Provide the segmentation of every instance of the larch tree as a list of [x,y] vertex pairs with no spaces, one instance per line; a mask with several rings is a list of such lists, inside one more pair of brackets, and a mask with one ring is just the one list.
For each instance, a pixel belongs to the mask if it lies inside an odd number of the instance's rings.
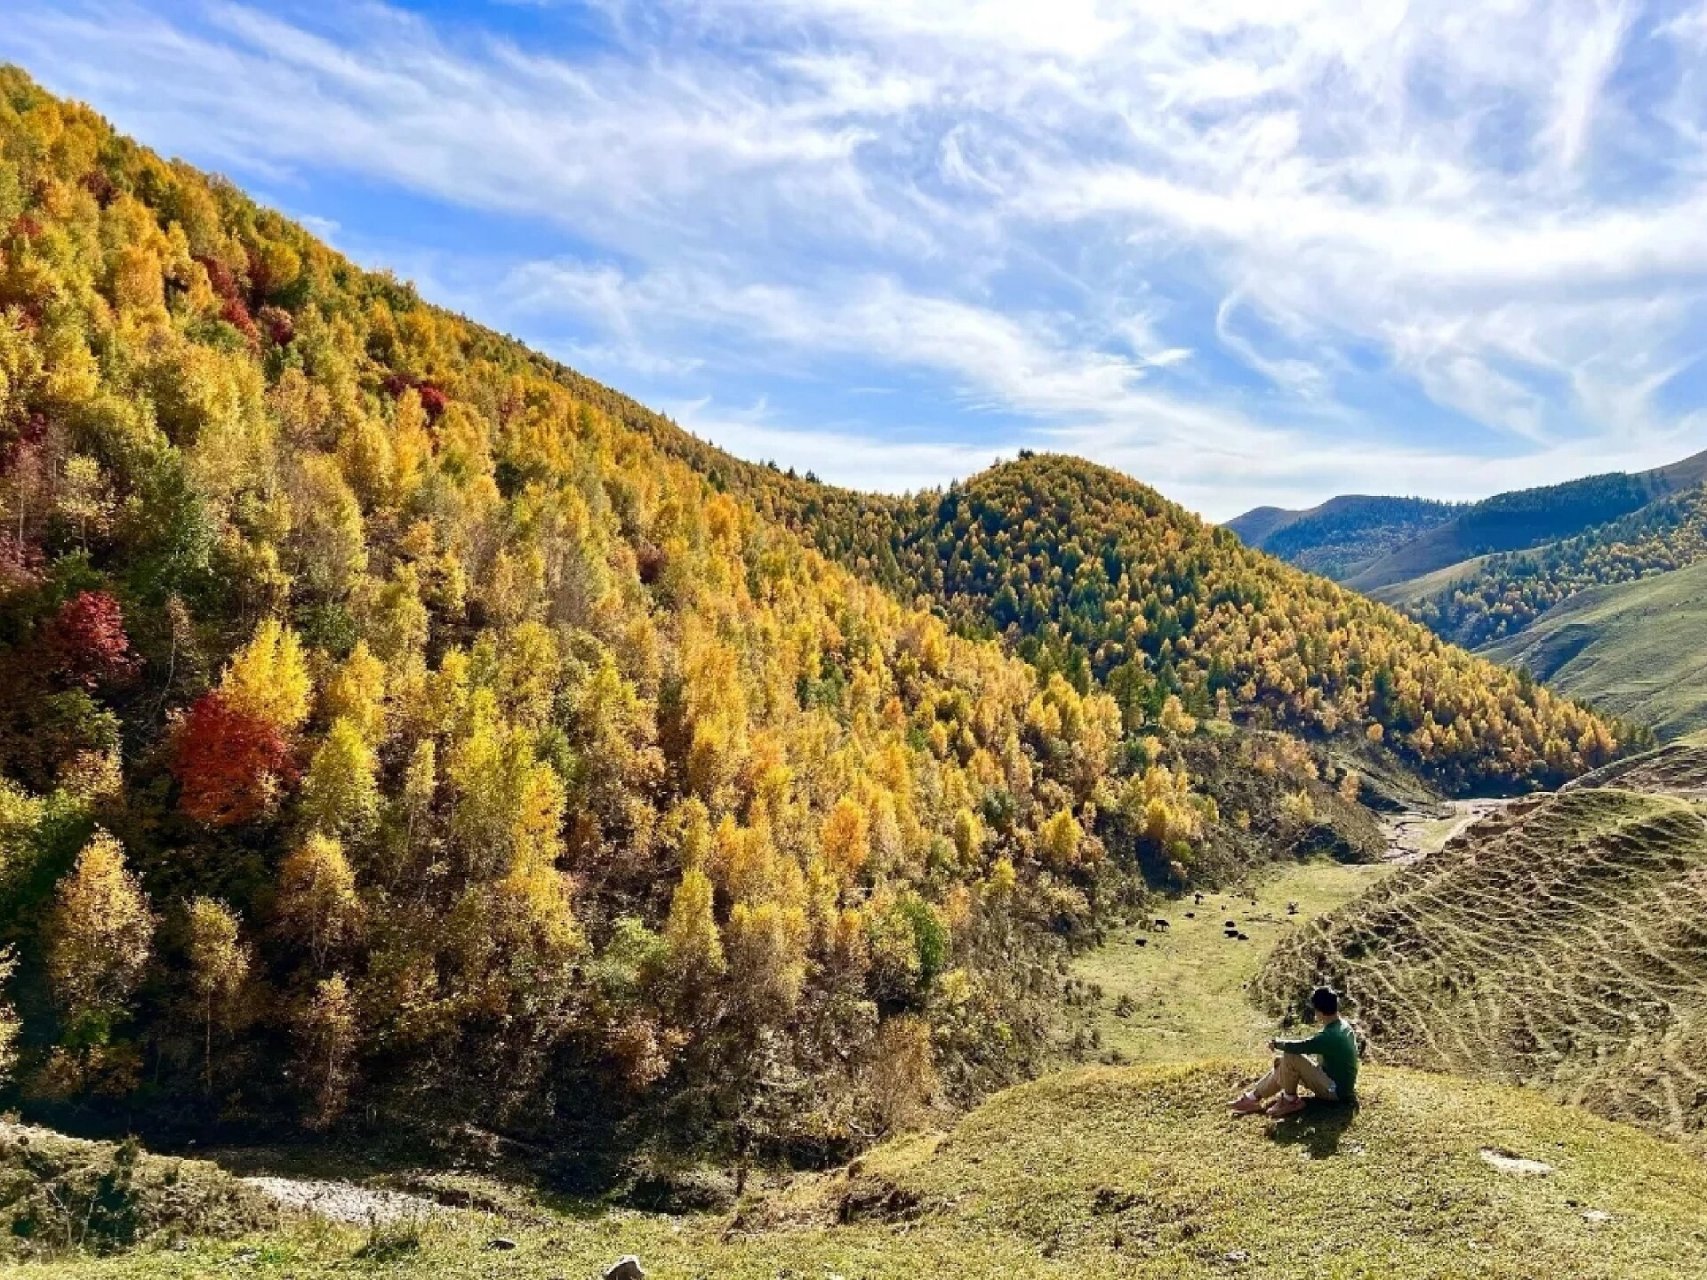
[[343,1113],[349,1101],[359,1029],[356,1002],[345,975],[336,973],[317,982],[296,1010],[293,1029],[295,1044],[295,1074],[307,1099],[305,1121],[311,1129],[323,1130],[331,1127]]
[[366,914],[356,888],[355,878],[341,844],[335,839],[315,831],[281,863],[275,910],[280,930],[306,948],[314,970],[323,972],[331,956],[358,939]]
[[211,1096],[213,1088],[213,1051],[215,1030],[230,1031],[237,1022],[241,997],[251,969],[250,951],[241,938],[239,920],[225,903],[200,895],[188,903],[185,926],[185,946],[190,968],[190,989],[198,1002],[202,1026],[204,1090]]
[[823,822],[820,834],[820,851],[826,863],[842,886],[850,885],[857,880],[871,856],[871,825],[864,807],[851,797],[843,796],[834,806]]
[[377,758],[354,720],[342,718],[334,721],[326,737],[314,753],[302,786],[301,811],[312,830],[346,841],[357,841],[368,835],[377,820],[381,802],[377,779]]
[[150,959],[155,922],[148,899],[135,876],[127,868],[122,845],[107,832],[98,828],[80,853],[71,873],[60,883],[49,927],[48,969],[58,1009],[76,1038],[97,1047],[109,1038],[114,1024],[125,1018]]
[[727,964],[714,912],[714,891],[710,878],[700,868],[689,866],[673,892],[664,931],[672,979],[687,999],[706,990],[726,973]]
[[220,693],[230,708],[271,724],[287,735],[298,729],[308,717],[311,707],[312,682],[299,635],[276,618],[268,617],[260,623],[248,644],[234,656],[221,681]]

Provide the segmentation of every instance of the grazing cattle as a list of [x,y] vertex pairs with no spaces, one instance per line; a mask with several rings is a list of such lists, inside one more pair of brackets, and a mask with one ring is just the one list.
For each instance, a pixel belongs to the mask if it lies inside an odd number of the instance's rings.
[[1195,919],[1195,912],[1188,911],[1184,913],[1186,919]]
[[1237,929],[1236,921],[1230,919],[1224,922],[1224,926],[1226,929],[1235,930]]
[[1168,931],[1171,927],[1170,922],[1164,918],[1157,918],[1153,921],[1152,930],[1158,932]]
[[1147,946],[1149,939],[1144,937],[1139,937],[1134,939],[1135,945],[1142,947]]

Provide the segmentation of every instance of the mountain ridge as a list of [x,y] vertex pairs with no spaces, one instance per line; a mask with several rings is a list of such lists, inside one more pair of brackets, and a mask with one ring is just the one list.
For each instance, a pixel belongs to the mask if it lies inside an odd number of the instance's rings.
[[[1581,533],[1707,481],[1707,450],[1643,472],[1601,472],[1548,486],[1505,491],[1477,502],[1462,504],[1433,503],[1429,500],[1377,495],[1338,495],[1310,509],[1296,511],[1259,506],[1224,524],[1254,546],[1268,550],[1279,536],[1315,517],[1343,511],[1405,509],[1406,504],[1423,504],[1442,516],[1377,555],[1345,563],[1327,575],[1365,594],[1394,589],[1405,582],[1491,552],[1520,551]],[[1322,533],[1305,529],[1296,545],[1275,552],[1305,568],[1308,555],[1319,552]]]

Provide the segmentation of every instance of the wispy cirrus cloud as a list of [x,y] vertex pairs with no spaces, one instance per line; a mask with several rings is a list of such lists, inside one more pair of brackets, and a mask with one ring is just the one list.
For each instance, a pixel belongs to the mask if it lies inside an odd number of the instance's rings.
[[377,264],[424,268],[449,300],[696,422],[719,441],[862,484],[895,489],[948,478],[1019,445],[1069,447],[1132,471],[1217,517],[1259,501],[1310,502],[1339,489],[1414,489],[1460,497],[1610,466],[1654,463],[1707,443],[1700,338],[1707,312],[1707,103],[1700,72],[1707,8],[1664,0],[1437,0],[1053,0],[628,0],[411,11],[406,7],[70,0],[0,24],[0,50],[159,147],[223,169],[337,225],[341,247]]

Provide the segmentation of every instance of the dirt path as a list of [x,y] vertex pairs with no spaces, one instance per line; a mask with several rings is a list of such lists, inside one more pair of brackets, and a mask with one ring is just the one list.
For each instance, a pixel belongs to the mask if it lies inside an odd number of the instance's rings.
[[423,1197],[395,1191],[365,1187],[349,1182],[270,1176],[249,1176],[239,1180],[274,1200],[284,1209],[312,1213],[327,1220],[356,1224],[376,1224],[423,1218],[448,1212],[445,1206]]
[[1439,851],[1455,838],[1486,817],[1502,810],[1514,802],[1508,798],[1448,801],[1445,815],[1431,815],[1409,810],[1383,819],[1382,824],[1388,843],[1386,860],[1402,865],[1408,864]]

